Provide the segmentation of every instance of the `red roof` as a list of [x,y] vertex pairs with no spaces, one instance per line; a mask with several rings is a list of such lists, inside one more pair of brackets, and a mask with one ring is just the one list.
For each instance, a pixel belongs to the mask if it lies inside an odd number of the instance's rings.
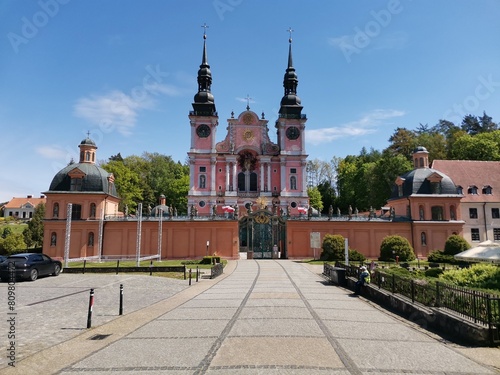
[[[432,168],[449,176],[457,187],[461,186],[464,197],[461,201],[462,203],[483,202],[500,202],[500,162],[494,161],[479,161],[457,160],[434,160],[432,164]],[[477,187],[477,194],[472,194],[468,193],[468,189],[473,186]],[[489,186],[491,187],[491,194],[484,194],[483,189]]]
[[20,208],[29,203],[33,206],[36,207],[38,204],[42,203],[46,203],[46,197],[40,198],[26,197],[22,198],[18,198],[14,197],[6,204],[5,204],[4,208],[11,209]]

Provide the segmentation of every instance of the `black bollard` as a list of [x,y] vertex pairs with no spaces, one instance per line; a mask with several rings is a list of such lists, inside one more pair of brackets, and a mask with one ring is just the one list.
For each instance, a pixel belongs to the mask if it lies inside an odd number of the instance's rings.
[[94,301],[94,291],[93,287],[90,291],[89,305],[88,312],[87,324],[87,328],[91,328],[92,313]]
[[119,307],[119,315],[123,315],[123,284],[120,284],[120,290]]
[[197,265],[196,270],[196,282],[200,281],[199,280],[199,268]]
[[83,269],[82,273],[85,274],[86,264],[86,260],[85,259],[83,265]]
[[151,260],[150,263],[150,276],[152,276],[153,268],[153,260]]
[[190,267],[189,272],[189,285],[191,285],[192,281],[192,270]]
[[116,270],[116,274],[118,274],[119,270],[119,262],[121,261],[117,260]]
[[186,265],[184,265],[184,280],[186,280]]

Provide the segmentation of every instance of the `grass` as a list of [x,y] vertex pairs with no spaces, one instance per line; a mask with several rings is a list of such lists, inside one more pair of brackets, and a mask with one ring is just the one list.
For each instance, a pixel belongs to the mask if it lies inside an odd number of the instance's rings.
[[0,220],[0,233],[2,233],[5,227],[6,228],[7,227],[11,229],[13,233],[17,233],[22,234],[22,233],[26,227],[27,229],[27,224],[23,222],[9,220],[9,221],[2,220],[1,222]]

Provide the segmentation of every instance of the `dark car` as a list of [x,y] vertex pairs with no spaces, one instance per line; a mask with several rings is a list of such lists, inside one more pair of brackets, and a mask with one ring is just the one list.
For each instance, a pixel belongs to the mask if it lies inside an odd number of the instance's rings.
[[7,259],[7,257],[3,255],[0,255],[0,263],[1,263]]
[[58,276],[62,269],[62,262],[55,260],[44,254],[34,253],[21,253],[19,254],[12,255],[0,264],[0,276],[2,281],[6,281],[9,280],[11,274],[14,273],[17,279],[27,279],[32,281],[36,280],[39,276],[50,275]]

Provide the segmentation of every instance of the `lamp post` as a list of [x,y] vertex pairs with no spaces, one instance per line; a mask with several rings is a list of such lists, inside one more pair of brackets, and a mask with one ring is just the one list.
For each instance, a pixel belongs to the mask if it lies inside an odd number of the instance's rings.
[[207,240],[206,245],[206,256],[208,256],[209,252],[209,247],[210,243],[209,240]]

